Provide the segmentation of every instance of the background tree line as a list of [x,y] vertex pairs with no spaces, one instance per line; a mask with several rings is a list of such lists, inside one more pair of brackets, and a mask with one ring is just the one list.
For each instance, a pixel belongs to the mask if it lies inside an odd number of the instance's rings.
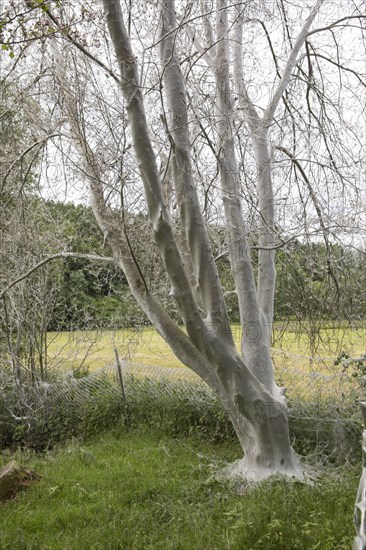
[[[36,271],[11,291],[13,298],[18,294],[26,302],[47,314],[47,331],[132,327],[149,323],[136,304],[130,293],[123,273],[112,265],[75,256],[56,260]],[[366,283],[366,256],[362,251],[349,249],[338,244],[331,245],[331,260],[324,244],[320,242],[304,242],[294,239],[278,252],[276,261],[277,285],[275,304],[275,319],[279,321],[291,320],[346,321],[353,322],[363,320],[366,314],[366,297],[362,290]],[[80,254],[112,255],[108,245],[104,242],[102,233],[96,222],[90,207],[80,204],[46,201],[30,194],[23,199],[21,207],[22,213],[18,212],[16,234],[13,225],[5,227],[14,213],[8,208],[8,218],[2,218],[3,256],[5,266],[11,264],[11,257],[5,254],[4,245],[8,241],[17,247],[18,270],[24,269],[29,259],[29,240],[33,243],[33,262],[55,247]],[[166,293],[167,283],[160,260],[150,235],[149,222],[143,214],[130,215],[131,240],[136,258],[149,282],[162,297]],[[227,253],[223,227],[209,226],[220,276],[223,282],[231,320],[234,324],[239,321],[238,307]],[[8,274],[2,270],[2,287],[8,283],[7,279],[16,273],[14,267]],[[176,314],[175,305],[173,301],[165,304],[172,315]],[[2,207],[9,198],[3,193],[1,199]],[[22,250],[22,243],[27,245],[26,258]],[[254,243],[251,254],[257,254]],[[35,317],[33,309],[28,315]],[[329,260],[332,265],[332,274],[329,268]],[[23,263],[18,259],[23,256]]]

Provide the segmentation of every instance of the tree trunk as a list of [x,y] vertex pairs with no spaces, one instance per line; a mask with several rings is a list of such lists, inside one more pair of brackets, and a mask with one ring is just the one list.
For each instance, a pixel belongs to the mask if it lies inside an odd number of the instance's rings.
[[260,481],[276,475],[299,479],[303,479],[302,467],[290,443],[287,411],[286,406],[279,402],[269,403],[265,401],[259,401],[248,406],[248,414],[250,419],[239,414],[229,415],[244,452],[244,457],[233,463],[228,470],[231,475],[236,475],[253,482]]
[[[249,342],[250,352],[248,364],[243,361],[236,350],[229,323],[222,290],[214,263],[192,176],[185,86],[179,60],[176,54],[176,23],[174,0],[163,0],[161,7],[162,36],[161,43],[161,55],[168,108],[174,184],[195,273],[204,305],[204,313],[198,308],[183,267],[182,257],[171,227],[171,222],[164,209],[162,186],[148,132],[136,65],[119,4],[111,0],[103,0],[107,22],[122,75],[121,86],[126,103],[137,160],[139,165],[155,239],[165,264],[168,276],[191,342],[189,353],[187,340],[178,328],[174,328],[148,291],[135,282],[136,276],[121,246],[121,238],[113,237],[118,231],[105,208],[96,165],[90,147],[83,145],[85,161],[90,166],[86,170],[92,177],[91,185],[94,211],[114,250],[115,256],[119,258],[133,293],[149,318],[184,364],[200,374],[217,394],[232,421],[245,455],[241,463],[242,473],[254,481],[276,474],[300,476],[301,469],[290,444],[286,403],[275,383],[269,352],[268,335],[261,330],[262,320],[244,234],[244,221],[239,199],[240,191],[230,120],[232,116],[232,100],[227,69],[224,62],[228,57],[228,51],[223,39],[218,45],[216,74],[221,122],[221,152],[219,162],[222,179],[226,219],[230,237],[232,267],[236,281],[243,322],[253,322],[261,336],[256,342]],[[227,22],[224,5],[219,1],[218,31],[224,33]]]
[[363,464],[361,477],[359,483],[355,505],[354,510],[354,523],[357,534],[354,540],[353,549],[356,550],[366,550],[366,402],[364,401],[360,403],[361,411],[365,428],[363,432],[362,445],[362,462]]
[[[107,207],[103,192],[103,179],[97,159],[83,132],[83,114],[68,82],[66,69],[62,70],[62,59],[59,64],[59,81],[63,94],[63,103],[80,153],[84,162],[84,173],[89,180],[94,214],[110,245],[117,263],[123,269],[132,293],[154,326],[180,360],[200,376],[217,394],[232,422],[245,456],[232,470],[255,482],[277,474],[301,478],[301,467],[290,444],[286,402],[276,386],[269,353],[268,336],[261,331],[262,321],[253,274],[244,234],[244,219],[239,203],[240,190],[235,155],[230,152],[233,146],[230,126],[222,119],[221,153],[218,161],[222,177],[225,209],[232,247],[231,256],[237,287],[242,293],[240,300],[243,323],[254,324],[262,337],[250,343],[250,354],[242,359],[236,350],[223,295],[199,203],[191,163],[191,148],[184,79],[176,52],[174,0],[164,0],[161,4],[161,17],[162,27],[161,52],[168,117],[167,125],[172,151],[173,181],[187,244],[183,251],[176,237],[169,212],[164,200],[163,185],[149,133],[136,61],[124,23],[120,3],[113,0],[103,0],[108,27],[122,76],[120,84],[125,101],[137,162],[145,192],[146,202],[154,238],[164,263],[171,286],[171,295],[175,298],[187,332],[182,331],[172,320],[151,293],[130,249],[123,227],[112,209]],[[217,80],[221,117],[229,119],[232,115],[231,96],[227,72],[217,69]],[[218,49],[218,61],[227,56],[227,48]],[[220,9],[223,25],[227,24],[225,12]],[[187,251],[192,262],[182,262]],[[192,280],[198,283],[198,289],[192,289]],[[198,294],[202,301],[203,309],[197,298]]]
[[219,391],[216,391],[232,423],[244,453],[244,457],[235,463],[227,472],[233,475],[239,475],[250,481],[259,481],[277,475],[303,480],[302,466],[291,446],[290,440],[287,408],[285,396],[272,394],[244,365],[240,356],[232,357],[227,353],[227,349],[223,347],[221,351],[215,349],[215,356],[224,363],[226,367],[220,369],[214,361],[212,367],[217,372],[220,382]]

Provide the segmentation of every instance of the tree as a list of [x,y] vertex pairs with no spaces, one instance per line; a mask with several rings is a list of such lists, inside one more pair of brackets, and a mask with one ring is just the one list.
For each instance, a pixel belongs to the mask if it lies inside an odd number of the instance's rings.
[[[32,134],[32,115],[37,116],[34,103],[31,110],[27,104],[30,99],[24,90],[9,79],[0,81],[0,134],[3,145],[0,157],[0,211],[1,215],[0,228],[1,240],[0,249],[2,286],[6,286],[11,279],[21,270],[34,263],[40,248],[46,246],[45,241],[34,230],[41,211],[40,201],[30,200],[36,185],[40,154],[44,145],[44,139],[36,140]],[[21,378],[21,355],[28,349],[28,367],[34,377],[34,356],[40,358],[42,376],[43,374],[43,343],[42,338],[44,331],[38,326],[44,324],[44,315],[49,306],[52,293],[49,287],[49,279],[46,271],[37,274],[33,281],[24,281],[9,297],[2,296],[0,312],[0,346],[5,348],[10,356],[15,377],[19,382]],[[42,335],[39,340],[38,334]]]
[[[120,302],[100,296],[105,261],[96,265],[97,254],[103,251],[104,246],[102,234],[90,209],[81,206],[57,204],[42,200],[39,180],[45,143],[49,135],[33,122],[35,118],[42,115],[40,107],[34,100],[28,87],[13,81],[9,76],[0,83],[0,135],[3,145],[0,155],[0,253],[1,264],[0,283],[0,335],[1,367],[10,363],[17,383],[28,380],[44,379],[47,374],[47,350],[48,346],[47,331],[72,325],[85,328],[92,318],[94,325],[107,324]],[[68,270],[65,264],[72,261],[81,263],[90,279],[84,281],[84,272],[76,268]],[[42,261],[50,255],[56,260],[52,263]],[[113,277],[112,269],[108,269],[108,276]],[[28,273],[28,277],[21,277],[24,272]],[[82,254],[91,250],[94,254]],[[39,265],[39,269],[33,269],[35,265]],[[14,279],[18,284],[13,286]]]
[[[341,149],[341,135],[329,145],[330,133],[338,130],[332,117],[335,111],[341,124],[344,120],[340,100],[328,97],[329,74],[322,64],[335,64],[339,75],[338,92],[345,77],[353,79],[363,92],[363,77],[359,67],[346,66],[339,52],[334,62],[328,42],[316,37],[330,33],[337,47],[350,21],[362,36],[364,15],[359,5],[349,2],[350,14],[321,13],[324,0],[313,2],[301,26],[302,9],[290,18],[293,5],[281,2],[277,18],[253,3],[229,3],[225,0],[178,3],[181,13],[177,16],[174,0],[144,2],[143,20],[135,4],[123,9],[119,0],[103,0],[104,15],[90,8],[44,3],[40,21],[46,21],[52,37],[52,56],[47,59],[56,83],[54,91],[43,91],[55,106],[53,114],[66,121],[64,131],[78,149],[67,153],[75,164],[82,160],[81,176],[89,182],[92,210],[140,307],[180,360],[199,375],[217,393],[232,422],[244,452],[244,458],[233,467],[233,471],[255,481],[276,474],[302,478],[302,468],[291,446],[284,390],[275,383],[270,352],[270,337],[274,311],[275,282],[275,250],[283,244],[284,233],[308,235],[316,231],[324,241],[328,256],[328,270],[333,271],[330,249],[332,215],[323,211],[321,196],[330,191],[325,178],[332,174],[333,188],[344,185],[361,166],[362,147],[352,119],[347,120],[345,146]],[[177,304],[185,331],[172,318],[153,293],[131,244],[128,211],[140,204],[139,181],[143,185],[146,213],[170,286],[170,296]],[[207,228],[210,207],[225,221],[227,245],[243,331],[241,352],[237,352]],[[275,74],[265,83],[261,74],[274,72],[266,58],[260,73],[242,65],[246,49],[256,44],[255,25],[261,26]],[[282,231],[276,219],[276,194],[281,191],[286,195],[287,214],[291,219],[300,216],[301,224],[284,222]],[[280,185],[273,182],[274,168],[285,158],[290,167],[287,173],[282,169]],[[90,38],[91,26],[96,23],[100,39],[106,34],[106,45],[100,49]],[[254,221],[256,255],[251,254],[247,236],[250,219]],[[251,83],[263,94],[253,99]],[[288,204],[300,198],[300,212]],[[28,0],[26,4],[35,13],[38,4]],[[253,55],[247,63],[255,68],[258,62]],[[359,143],[359,155],[352,155],[354,144]],[[157,46],[160,51],[160,64],[155,59]],[[257,258],[257,280],[252,259]],[[275,54],[280,43],[284,54]],[[337,228],[346,225],[337,219]],[[217,206],[221,194],[222,208]],[[215,190],[220,181],[220,194]]]

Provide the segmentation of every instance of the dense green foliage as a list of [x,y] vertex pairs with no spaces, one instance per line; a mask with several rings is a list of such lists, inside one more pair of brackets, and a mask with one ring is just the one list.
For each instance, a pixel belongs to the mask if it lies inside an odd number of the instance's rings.
[[[49,330],[69,330],[108,326],[126,326],[136,308],[129,292],[126,280],[122,272],[111,263],[99,262],[73,257],[59,260],[57,269],[58,273],[57,289],[58,297],[52,316],[49,321]],[[59,241],[63,243],[67,251],[105,256],[110,256],[111,252],[109,248],[104,242],[102,233],[94,218],[91,209],[81,205],[77,205],[49,202],[44,205],[45,218],[50,220],[48,227],[58,227]]]
[[[13,457],[36,470],[44,478],[13,501],[1,505],[0,544],[2,549],[52,550],[89,548],[95,550],[152,550],[221,549],[286,550],[305,549],[340,550],[351,548],[353,535],[352,512],[360,468],[330,471],[313,486],[284,482],[266,483],[253,488],[217,480],[215,475],[227,462],[237,458],[239,446],[232,442],[217,446],[195,437],[169,437],[159,431],[144,428],[127,432],[124,427],[116,426],[113,433],[99,435],[82,445],[74,442],[42,457],[18,453]],[[0,460],[5,464],[13,455],[3,455]]]
[[[331,247],[331,259],[323,244],[305,244],[295,241],[277,253],[277,288],[275,304],[276,319],[321,320],[347,319],[351,321],[366,318],[366,298],[361,289],[366,287],[366,255],[335,245]],[[114,264],[75,258],[56,261],[52,269],[52,279],[49,283],[57,294],[47,326],[48,330],[70,330],[103,327],[115,328],[147,323],[146,318],[136,305],[130,293],[123,273]],[[109,256],[111,252],[103,237],[90,208],[86,206],[51,202],[41,204],[33,198],[31,208],[39,213],[34,221],[34,230],[40,234],[53,233],[53,242],[68,251]],[[152,241],[147,220],[142,216],[134,216],[130,224],[130,239],[134,248],[135,256],[147,281],[172,315],[179,317],[172,299],[164,298],[167,285],[159,256]],[[239,322],[239,313],[235,295],[229,292],[234,288],[230,270],[229,259],[223,254],[218,261],[218,267],[225,291],[228,291],[227,302],[232,322]],[[214,248],[218,256],[223,247],[221,229],[210,229],[215,233]]]
[[354,321],[366,318],[366,295],[364,291],[366,284],[366,256],[364,252],[342,247],[338,245],[333,245],[327,250],[326,246],[320,242],[303,244],[295,242],[278,252],[276,261],[277,273],[277,283],[275,307],[276,317],[280,319],[290,318],[314,320],[347,320]]

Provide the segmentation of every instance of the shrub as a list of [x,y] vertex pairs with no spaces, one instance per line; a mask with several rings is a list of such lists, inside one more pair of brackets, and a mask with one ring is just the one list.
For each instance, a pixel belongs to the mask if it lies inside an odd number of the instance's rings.
[[[51,447],[56,443],[74,437],[87,437],[95,433],[112,427],[121,417],[124,407],[114,381],[104,374],[95,377],[95,384],[85,382],[89,377],[78,379],[71,377],[63,381],[59,381],[49,384],[42,383],[37,385],[25,384],[18,386],[8,375],[7,382],[1,386],[0,404],[0,448],[26,447],[41,450]],[[1,379],[4,383],[4,374]]]
[[[124,375],[126,399],[124,404],[114,368],[80,378],[70,377],[47,384],[17,386],[8,375],[5,384],[3,375],[0,398],[0,448],[22,446],[43,450],[72,437],[88,437],[95,433],[114,427],[122,420],[126,427],[135,429],[146,424],[174,437],[196,433],[215,443],[231,440],[235,441],[234,430],[217,397],[202,383],[188,383],[184,380],[157,379],[137,376],[129,371]],[[290,403],[290,428],[295,450],[302,455],[314,454],[327,462],[359,459],[360,453],[361,419],[354,416],[355,405],[351,403],[339,405],[332,402],[323,401],[319,403]]]

